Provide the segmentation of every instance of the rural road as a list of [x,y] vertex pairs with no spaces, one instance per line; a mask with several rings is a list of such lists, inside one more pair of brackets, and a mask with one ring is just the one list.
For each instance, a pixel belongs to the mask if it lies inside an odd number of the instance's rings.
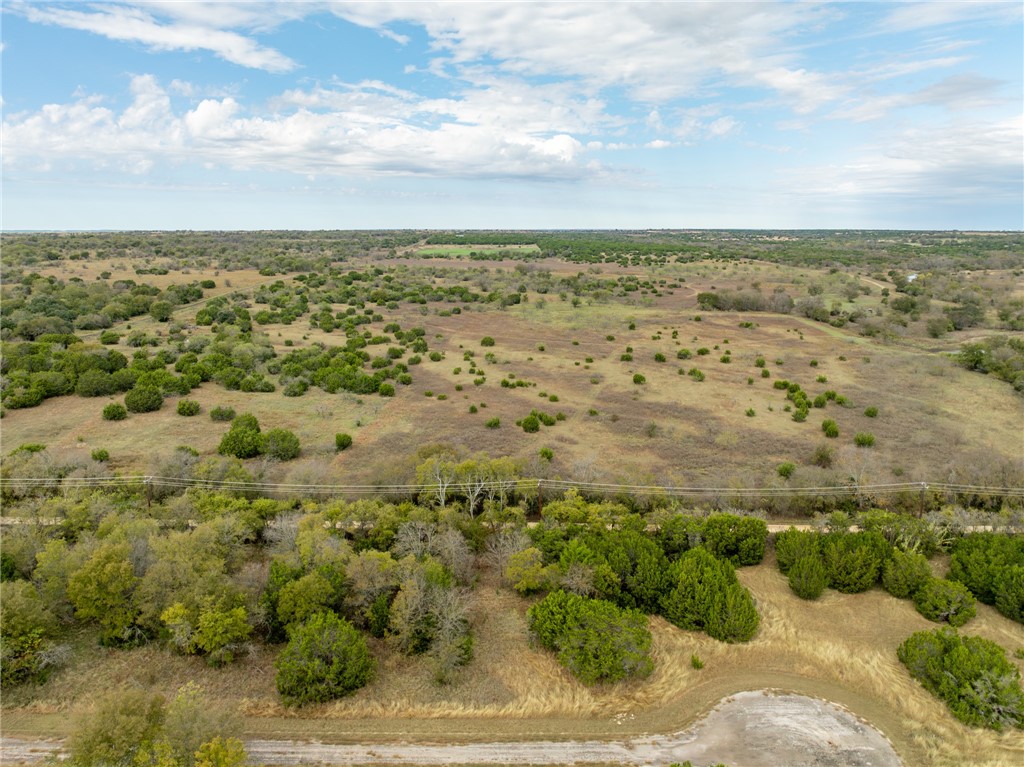
[[[245,743],[251,764],[278,765],[354,765],[363,764],[413,765],[506,764],[533,765],[607,763],[630,765],[663,765],[690,760],[699,765],[722,762],[734,767],[839,767],[898,767],[902,764],[891,745],[881,733],[835,704],[799,695],[752,691],[739,693],[723,700],[709,715],[689,729],[674,735],[646,736],[623,741],[573,741],[499,742],[451,745],[399,743],[392,744],[340,745],[309,742],[250,740]],[[38,763],[61,748],[62,743],[1,738],[0,764]]]

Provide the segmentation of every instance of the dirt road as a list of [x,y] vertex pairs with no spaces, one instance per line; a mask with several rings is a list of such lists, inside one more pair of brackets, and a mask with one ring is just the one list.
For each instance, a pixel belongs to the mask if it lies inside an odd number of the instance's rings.
[[[899,767],[901,762],[885,736],[835,704],[803,696],[756,691],[739,693],[722,701],[707,717],[687,730],[673,735],[655,735],[622,741],[508,742],[461,744],[412,744],[408,743],[343,745],[309,742],[250,740],[246,742],[250,763],[269,765],[347,765],[370,764],[409,765],[457,765],[462,764],[573,765],[601,763],[640,765],[662,765],[689,760],[698,765],[722,762],[733,767],[774,767],[782,763],[791,767]],[[59,741],[27,741],[4,738],[0,742],[0,764],[37,763],[62,747]],[[439,740],[443,735],[443,722],[438,722]]]

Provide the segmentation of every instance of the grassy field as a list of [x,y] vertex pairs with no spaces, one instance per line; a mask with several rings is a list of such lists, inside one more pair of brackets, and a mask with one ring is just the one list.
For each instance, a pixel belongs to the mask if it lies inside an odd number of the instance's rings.
[[[314,738],[329,742],[388,740],[437,741],[440,730],[451,741],[552,738],[562,739],[616,737],[681,730],[724,697],[741,690],[771,688],[819,697],[840,703],[887,735],[907,765],[1016,765],[1024,758],[1024,733],[998,734],[961,725],[897,663],[895,649],[911,632],[932,627],[906,600],[897,600],[877,588],[865,594],[845,595],[830,591],[814,603],[795,597],[769,557],[762,565],[739,570],[740,580],[752,591],[762,616],[760,633],[747,645],[726,645],[699,633],[681,631],[659,618],[651,618],[656,670],[648,680],[589,689],[572,678],[549,654],[529,646],[524,615],[528,602],[496,584],[488,574],[472,593],[474,622],[477,627],[477,656],[450,686],[437,687],[424,660],[395,654],[383,642],[373,645],[380,664],[377,679],[349,699],[304,709],[300,717],[279,704],[273,684],[273,650],[262,649],[225,669],[211,670],[200,662],[152,646],[131,651],[103,650],[88,631],[80,636],[81,659],[40,688],[19,688],[3,697],[4,732],[9,735],[49,735],[66,733],[68,715],[87,708],[95,689],[137,684],[169,694],[190,679],[198,679],[217,704],[240,711],[249,736],[267,738]],[[1024,646],[1024,629],[982,605],[977,616],[961,631],[986,637],[1012,650]],[[690,667],[690,654],[697,654],[706,664],[700,671]]]
[[[161,411],[114,423],[99,420],[105,399],[58,398],[31,410],[8,410],[3,421],[5,445],[40,441],[57,449],[107,448],[116,468],[146,471],[155,457],[181,443],[211,454],[226,427],[208,422],[205,411],[220,404],[255,413],[263,424],[293,429],[303,443],[304,458],[288,466],[269,467],[280,478],[308,462],[310,472],[333,472],[338,482],[392,479],[396,452],[410,457],[422,444],[443,443],[471,452],[513,455],[529,462],[544,445],[555,450],[552,475],[628,482],[643,479],[675,484],[754,485],[773,481],[775,465],[790,460],[800,466],[794,481],[816,482],[821,471],[809,461],[814,448],[825,443],[834,449],[836,467],[866,483],[939,480],[967,472],[983,476],[1003,464],[1020,466],[1024,404],[1006,383],[963,370],[947,358],[907,343],[884,342],[794,315],[700,311],[695,295],[707,288],[728,289],[756,283],[764,292],[797,282],[834,280],[828,272],[753,262],[699,262],[651,267],[679,286],[618,301],[584,296],[577,306],[567,297],[529,292],[525,302],[502,309],[489,304],[472,305],[455,315],[433,308],[401,305],[365,328],[378,334],[387,322],[424,327],[431,349],[443,352],[445,359],[413,367],[414,384],[399,387],[395,398],[326,394],[315,387],[300,398],[229,391],[209,382],[188,395],[202,404],[205,412],[190,420],[174,414],[172,398]],[[792,422],[784,394],[772,386],[780,378],[799,383],[812,397],[830,389],[849,399],[849,406],[812,409],[805,423]],[[342,338],[299,322],[262,328],[279,355],[317,343],[338,344]],[[564,413],[568,419],[535,435],[524,434],[514,423],[535,408]],[[331,453],[334,432],[352,432],[357,445],[340,460]],[[838,421],[840,438],[825,441],[819,425],[825,417]],[[873,449],[856,449],[852,436],[865,430],[877,437]],[[595,276],[610,279],[634,268],[605,263]],[[534,384],[528,388],[501,388],[500,379],[513,375]],[[163,333],[160,324],[142,317],[132,326]],[[254,273],[232,273],[232,281],[269,280]],[[459,271],[438,275],[438,285],[459,282]],[[706,379],[698,383],[682,372],[700,369]],[[485,429],[485,420],[500,417],[501,429]],[[197,306],[175,315],[186,325]],[[481,337],[493,336],[495,347],[480,347]],[[877,419],[863,415],[867,406],[879,408]],[[632,383],[636,372],[646,377],[643,386]],[[769,378],[754,363],[763,357]],[[467,373],[474,362],[484,375]],[[877,292],[859,301],[878,301]],[[676,358],[686,348],[692,358]]]

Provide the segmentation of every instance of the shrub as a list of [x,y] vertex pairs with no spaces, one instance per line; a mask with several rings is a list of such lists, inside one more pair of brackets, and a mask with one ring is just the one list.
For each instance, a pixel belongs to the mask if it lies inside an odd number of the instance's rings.
[[301,449],[299,440],[293,432],[282,428],[270,429],[263,437],[261,452],[280,461],[292,460],[299,456]]
[[337,452],[343,451],[349,448],[353,442],[353,438],[348,433],[336,433],[335,438],[335,447]]
[[145,386],[141,387],[136,386],[125,394],[125,406],[129,412],[140,413],[156,411],[162,407],[163,401],[163,396],[158,388]]
[[748,408],[745,412],[746,417],[753,417],[756,415],[756,411],[752,408]]
[[495,417],[490,419],[485,422],[485,426],[488,428],[495,429],[500,427],[500,418]]
[[791,528],[776,535],[775,544],[777,563],[780,571],[783,575],[787,575],[793,565],[798,559],[810,556],[816,557],[820,555],[821,550],[822,536],[814,531],[803,531]]
[[276,683],[278,691],[286,705],[300,705],[308,703],[322,703],[342,697],[364,686],[374,675],[374,662],[365,641],[352,624],[330,612],[320,612],[291,630],[288,644],[274,663],[277,670]]
[[182,399],[177,404],[177,414],[188,417],[196,415],[200,412],[200,405],[197,401],[188,399]]
[[822,430],[827,438],[836,438],[839,434],[838,426],[834,420],[830,419],[827,419],[822,422]]
[[671,571],[672,589],[661,598],[661,612],[668,621],[686,630],[704,630],[708,635],[725,642],[744,642],[753,637],[759,625],[759,618],[750,593],[737,581],[732,564],[717,559],[702,546],[686,551],[673,566]]
[[662,353],[659,352],[654,354],[654,360],[657,362],[662,363],[666,362],[666,356]]
[[767,537],[767,525],[763,520],[752,517],[743,517],[727,514],[715,514],[708,517],[703,527],[704,545],[714,556],[728,560],[734,565],[741,566],[757,564],[763,559]]
[[980,637],[960,637],[954,629],[945,628],[914,633],[899,646],[897,654],[912,676],[934,695],[944,701],[955,717],[966,724],[999,730],[1024,727],[1024,696],[1020,684],[1020,672],[1006,657],[1005,650],[994,642]]
[[855,435],[854,440],[856,447],[872,447],[875,442],[875,438],[873,434],[865,432],[860,432]]
[[931,570],[924,555],[914,551],[905,552],[899,549],[894,549],[891,557],[884,563],[882,577],[882,584],[886,591],[895,597],[903,599],[912,598],[923,585],[928,582],[931,577]]
[[826,444],[821,444],[815,448],[811,455],[810,459],[811,463],[821,468],[831,468],[834,461],[834,449],[830,446]]
[[696,670],[701,670],[704,666],[703,662],[697,654],[692,654],[690,663],[692,668]]
[[110,458],[110,454],[108,450],[99,448],[95,449],[91,452],[91,457],[93,461],[102,462],[107,462]]
[[780,477],[787,479],[791,477],[794,474],[797,467],[793,462],[783,462],[777,466],[777,472]]
[[234,420],[236,413],[233,408],[225,406],[216,406],[210,412],[210,416],[211,420],[219,422],[228,422]]
[[232,427],[224,436],[218,446],[218,453],[242,459],[252,458],[260,454],[263,449],[263,437],[258,430],[244,427],[235,428],[241,417],[235,421]]
[[865,408],[864,415],[867,417],[873,418],[877,417],[878,413],[878,408],[873,406]]
[[935,578],[930,578],[913,596],[915,606],[920,614],[935,622],[946,622],[955,627],[961,626],[976,615],[976,599],[962,583]]
[[107,694],[99,702],[96,710],[92,715],[76,724],[69,740],[70,763],[78,765],[121,765],[142,764],[141,754],[150,750],[159,733],[165,714],[165,705],[163,697],[157,694],[148,694],[140,689],[124,688]]
[[103,420],[112,421],[117,421],[127,419],[127,409],[122,405],[118,403],[110,403],[103,408],[102,413]]
[[963,583],[979,601],[995,606],[1003,614],[1018,622],[1024,614],[1024,583],[1020,563],[1024,561],[1024,537],[990,532],[972,534],[962,538],[956,543],[951,560],[948,578]]
[[544,460],[550,462],[553,458],[554,453],[552,449],[548,447],[542,447],[539,452],[539,457]]
[[827,585],[828,578],[824,564],[818,556],[805,556],[796,560],[789,569],[788,579],[791,590],[802,599],[811,600],[818,599]]
[[632,379],[634,384],[641,385],[646,382],[646,377],[639,373],[634,374]]
[[647,677],[654,668],[650,656],[651,638],[646,616],[637,610],[624,610],[605,600],[592,599],[556,590],[528,610],[528,626],[540,645],[558,653],[559,662],[584,683],[613,682],[629,677]]
[[858,593],[870,589],[878,580],[884,556],[890,547],[879,532],[861,532],[859,533],[840,533],[827,536],[822,551],[823,560],[826,566],[830,587],[844,593]]
[[393,385],[389,383],[383,382],[379,385],[377,393],[383,397],[393,397],[395,394],[395,389]]
[[521,421],[521,426],[525,433],[535,433],[539,431],[540,427],[540,422],[537,416],[532,413]]
[[495,338],[488,336],[486,336],[481,339],[480,345],[484,347],[491,347],[495,346]]

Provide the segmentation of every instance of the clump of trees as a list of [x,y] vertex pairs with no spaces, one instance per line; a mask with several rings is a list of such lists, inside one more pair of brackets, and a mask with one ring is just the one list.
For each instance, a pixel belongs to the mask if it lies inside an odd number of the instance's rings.
[[301,451],[300,442],[294,433],[285,429],[275,428],[263,433],[257,419],[250,414],[241,414],[234,419],[231,426],[218,445],[218,453],[243,459],[264,455],[282,461],[292,460],[298,457]]
[[992,532],[970,534],[960,539],[955,544],[950,564],[949,579],[963,584],[980,602],[994,606],[1001,614],[1019,623],[1024,623],[1024,537]]
[[277,671],[276,686],[284,702],[289,705],[327,702],[347,695],[365,685],[373,676],[375,665],[364,638],[351,623],[331,612],[317,612],[291,630],[288,643],[275,662]]
[[960,637],[955,630],[946,628],[914,633],[899,646],[897,654],[912,676],[937,697],[945,702],[955,717],[966,724],[998,730],[1024,728],[1024,693],[1021,688],[1019,670],[1007,659],[1003,648],[989,640],[974,636]]
[[646,616],[638,610],[621,608],[610,602],[556,590],[528,610],[528,624],[531,633],[540,646],[557,653],[559,661],[575,676],[585,683],[614,682],[627,678],[644,678],[653,670],[653,662],[650,656],[651,638]]

